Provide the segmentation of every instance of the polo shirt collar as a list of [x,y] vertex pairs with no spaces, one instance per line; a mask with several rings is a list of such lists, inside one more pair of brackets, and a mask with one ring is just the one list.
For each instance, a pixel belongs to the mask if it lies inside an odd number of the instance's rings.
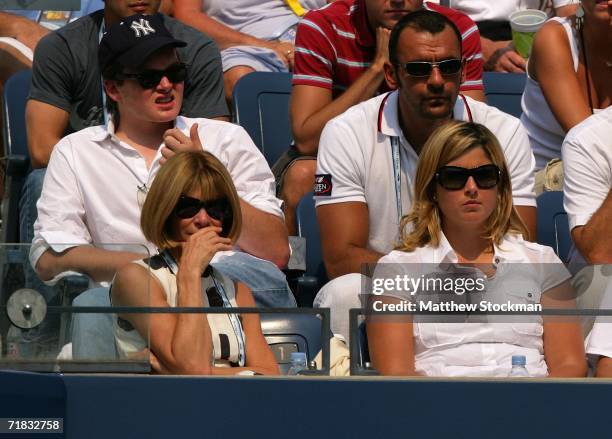
[[354,13],[352,14],[351,18],[355,31],[355,37],[358,44],[365,47],[374,47],[376,42],[374,33],[370,27],[367,16],[365,0],[356,0],[352,7],[356,8]]
[[399,121],[398,100],[399,102],[399,90],[394,90],[396,91],[389,92],[382,100],[379,107],[377,125],[378,123],[378,131],[387,136],[402,137],[403,133]]
[[[398,108],[399,96],[399,90],[395,90],[387,94],[383,99],[379,107],[378,118],[378,132],[388,136],[395,136],[403,139],[403,133],[399,121],[399,112]],[[472,121],[472,113],[466,98],[460,94],[457,98],[453,110],[453,119],[461,121]]]
[[458,257],[443,232],[441,230],[440,235],[440,241],[438,246],[434,250],[433,261],[440,261],[440,265],[445,264],[453,264],[458,262]]
[[[494,264],[498,265],[505,262],[525,262],[523,255],[519,252],[512,250],[516,248],[516,244],[522,245],[524,241],[521,235],[506,235],[499,246],[494,244]],[[447,264],[453,264],[458,262],[458,257],[442,231],[441,233],[439,245],[433,249],[433,261],[440,261],[440,265]]]

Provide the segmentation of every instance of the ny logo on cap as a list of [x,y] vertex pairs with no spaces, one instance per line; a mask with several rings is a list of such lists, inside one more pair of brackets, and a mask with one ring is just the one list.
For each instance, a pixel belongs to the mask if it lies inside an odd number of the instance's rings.
[[135,33],[137,38],[139,37],[148,35],[150,33],[156,33],[155,28],[154,30],[146,19],[143,18],[139,20],[139,22],[135,21],[131,23],[131,28]]

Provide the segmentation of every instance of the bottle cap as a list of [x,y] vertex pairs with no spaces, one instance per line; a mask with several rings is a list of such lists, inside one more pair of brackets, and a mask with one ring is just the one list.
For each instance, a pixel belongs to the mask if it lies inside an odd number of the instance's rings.
[[513,367],[514,365],[525,366],[526,364],[526,356],[524,355],[513,355],[512,358],[512,363]]
[[306,354],[305,352],[292,352],[291,355],[291,362],[302,362],[306,363],[307,359]]

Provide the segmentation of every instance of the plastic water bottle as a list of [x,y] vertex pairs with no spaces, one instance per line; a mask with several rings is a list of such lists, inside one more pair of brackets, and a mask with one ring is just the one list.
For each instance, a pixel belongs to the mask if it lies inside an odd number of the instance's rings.
[[508,376],[511,377],[528,377],[530,376],[525,366],[526,364],[526,357],[523,355],[512,355],[512,367],[510,372]]
[[302,352],[291,352],[291,365],[288,371],[287,375],[299,375],[302,371],[307,369],[307,362],[306,353]]

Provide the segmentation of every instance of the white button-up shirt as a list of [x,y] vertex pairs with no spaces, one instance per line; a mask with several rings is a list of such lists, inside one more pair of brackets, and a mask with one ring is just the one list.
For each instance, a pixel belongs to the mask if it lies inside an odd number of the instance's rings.
[[[531,376],[547,376],[548,369],[544,359],[542,318],[538,316],[504,315],[475,315],[466,323],[450,323],[456,316],[435,315],[425,322],[420,316],[414,318],[413,328],[416,371],[428,376],[507,376],[510,370],[512,355],[526,355],[527,368]],[[508,235],[499,246],[494,246],[494,257],[495,275],[486,279],[486,288],[473,300],[500,303],[506,301],[516,304],[536,304],[540,302],[541,294],[569,279],[570,274],[551,248],[525,241],[519,236]],[[435,273],[446,270],[445,265],[457,263],[458,257],[443,234],[438,247],[427,246],[419,248],[410,253],[394,251],[380,259],[381,268],[387,275],[392,272],[415,273],[420,276],[425,269]],[[463,293],[467,295],[475,294],[476,290]],[[397,294],[391,293],[395,297],[407,299]],[[417,300],[425,300],[426,294]]]
[[[418,156],[403,134],[398,117],[398,90],[371,99],[355,106],[328,122],[323,131],[320,139],[317,164],[317,179],[322,179],[328,187],[325,195],[315,197],[316,206],[346,202],[362,202],[368,204],[369,224],[368,248],[386,254],[392,249],[399,236],[399,223],[390,139],[398,136],[400,143],[401,181],[401,196],[402,214],[409,213],[413,201],[412,194]],[[496,135],[503,149],[511,179],[514,204],[518,206],[535,206],[534,176],[535,162],[526,133],[519,120],[495,108],[469,98],[458,97],[453,111],[454,119],[479,123],[484,125]]]
[[[106,248],[116,250],[134,249],[133,244],[145,245],[152,254],[156,248],[145,239],[140,228],[140,216],[142,200],[142,190],[150,186],[160,167],[161,143],[150,169],[143,158],[134,148],[115,137],[112,124],[107,128],[103,126],[90,127],[64,137],[54,148],[47,169],[41,196],[37,204],[38,216],[34,226],[34,237],[30,253],[30,263],[35,267],[40,256],[49,248],[59,252],[78,245],[97,244],[107,244]],[[274,178],[263,156],[243,129],[238,125],[207,119],[193,119],[179,116],[174,125],[189,137],[190,126],[198,122],[198,131],[204,149],[215,155],[228,170],[240,198],[262,211],[282,217],[281,201],[276,198]]]

